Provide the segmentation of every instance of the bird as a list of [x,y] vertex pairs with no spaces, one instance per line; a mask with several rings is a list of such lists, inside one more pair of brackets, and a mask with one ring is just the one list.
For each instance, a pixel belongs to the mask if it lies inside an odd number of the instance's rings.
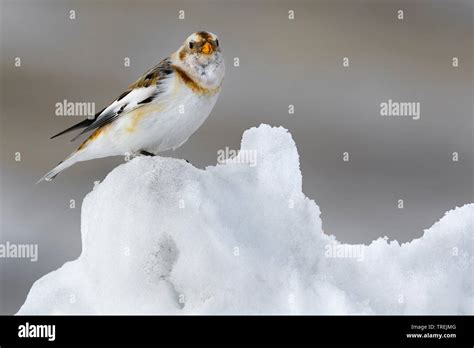
[[215,34],[205,31],[199,31],[190,35],[176,51],[147,71],[115,100],[96,114],[93,118],[86,119],[54,135],[51,139],[76,130],[83,129],[71,141],[88,132],[92,132],[80,146],[38,181],[51,181],[61,172],[76,163],[93,159],[121,155],[139,156],[140,155],[153,156],[160,152],[176,149],[185,143],[192,134],[196,132],[208,117],[217,101],[225,73],[225,65],[218,38]]

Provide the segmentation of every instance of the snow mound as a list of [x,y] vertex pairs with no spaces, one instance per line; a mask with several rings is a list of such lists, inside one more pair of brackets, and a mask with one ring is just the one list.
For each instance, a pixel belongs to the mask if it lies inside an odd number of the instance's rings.
[[[367,246],[342,244],[322,231],[319,207],[302,193],[302,180],[296,146],[286,129],[262,125],[244,132],[240,155],[226,163],[200,170],[182,160],[157,157],[138,157],[116,168],[84,200],[82,208],[82,253],[79,258],[44,276],[34,284],[19,314],[141,314],[184,313],[227,314],[286,313],[342,314],[346,313],[389,314],[473,313],[473,259],[474,203],[451,211],[424,233],[422,238],[404,244],[379,238]],[[253,166],[246,163],[250,154],[255,154]]]

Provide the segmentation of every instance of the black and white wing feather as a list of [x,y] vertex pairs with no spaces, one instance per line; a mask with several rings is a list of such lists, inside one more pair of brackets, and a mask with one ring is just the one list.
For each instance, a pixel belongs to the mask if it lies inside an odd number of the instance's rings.
[[170,59],[166,58],[157,65],[148,71],[140,78],[128,87],[128,89],[118,97],[115,101],[95,115],[94,119],[86,119],[59,133],[51,137],[51,139],[74,130],[84,128],[79,134],[74,137],[71,141],[75,140],[81,135],[101,127],[114,121],[122,115],[137,109],[146,104],[158,98],[163,91],[163,81],[170,76],[173,72]]

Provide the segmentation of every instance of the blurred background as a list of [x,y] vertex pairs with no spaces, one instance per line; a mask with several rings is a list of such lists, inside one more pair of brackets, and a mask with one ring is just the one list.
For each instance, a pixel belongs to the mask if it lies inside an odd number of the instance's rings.
[[[55,116],[55,104],[62,101],[95,103],[97,111],[113,100],[142,73],[175,50],[190,33],[201,29],[217,33],[226,61],[227,71],[222,93],[210,117],[198,132],[180,149],[162,155],[187,159],[200,169],[216,163],[218,149],[239,149],[242,131],[262,123],[286,127],[292,134],[298,148],[303,176],[303,191],[320,206],[325,233],[333,234],[342,242],[366,243],[383,236],[403,242],[419,237],[448,210],[473,201],[473,1],[301,1],[228,0],[162,1],[98,1],[0,0],[1,11],[0,44],[1,51],[0,214],[0,243],[39,244],[39,262],[31,262],[27,259],[0,259],[0,314],[13,314],[19,309],[34,281],[68,261],[78,257],[81,251],[80,212],[82,199],[92,189],[94,181],[101,180],[124,159],[111,158],[78,164],[60,175],[55,182],[35,185],[36,181],[78,145],[69,142],[73,134],[49,141],[50,136],[80,121],[83,117]],[[380,116],[380,104],[389,100],[421,103],[421,120]],[[452,57],[459,57],[459,67],[452,67]],[[459,161],[452,162],[453,151],[459,153]],[[343,67],[343,57],[349,57],[349,67]],[[348,152],[351,160],[343,162],[343,152]],[[398,10],[403,10],[404,20],[397,19]],[[234,57],[239,57],[240,66],[233,67]],[[294,105],[294,114],[287,113],[289,104]],[[403,199],[404,209],[398,209],[398,199]],[[287,18],[290,10],[294,10],[294,21]],[[185,19],[179,20],[179,10],[184,10]],[[16,58],[21,58],[21,66],[15,66]],[[124,64],[126,58],[130,58],[130,67]]]

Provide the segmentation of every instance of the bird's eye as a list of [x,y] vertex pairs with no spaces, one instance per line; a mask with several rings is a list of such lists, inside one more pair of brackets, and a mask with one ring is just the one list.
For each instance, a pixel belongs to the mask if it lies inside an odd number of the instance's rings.
[[194,42],[189,42],[189,48],[192,49],[194,48]]
[[219,47],[219,42],[217,38],[216,41],[216,46]]

